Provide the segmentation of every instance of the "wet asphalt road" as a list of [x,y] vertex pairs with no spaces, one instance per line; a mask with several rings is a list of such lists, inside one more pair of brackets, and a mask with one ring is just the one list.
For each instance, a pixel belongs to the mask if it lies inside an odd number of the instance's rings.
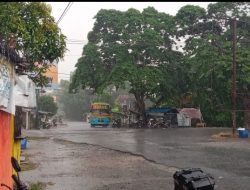
[[201,168],[206,172],[211,173],[215,178],[217,190],[250,190],[250,139],[245,139],[213,138],[212,135],[222,132],[230,132],[230,129],[214,128],[194,128],[162,129],[123,129],[101,128],[90,128],[89,123],[79,122],[69,122],[67,127],[62,127],[54,129],[51,129],[46,132],[48,136],[55,138],[67,140],[76,143],[86,143],[96,145],[100,145],[107,148],[142,155],[147,159],[166,166],[178,168],[184,168],[197,167]]

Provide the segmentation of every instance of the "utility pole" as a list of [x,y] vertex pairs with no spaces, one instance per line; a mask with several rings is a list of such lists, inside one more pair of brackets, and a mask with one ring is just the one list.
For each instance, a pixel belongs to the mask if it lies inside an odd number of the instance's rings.
[[237,39],[236,38],[237,36],[236,32],[237,22],[235,17],[233,20],[233,49],[232,47],[233,55],[233,60],[232,67],[233,71],[232,76],[232,126],[233,124],[232,128],[233,136],[235,136],[236,128],[236,43]]
[[38,101],[40,94],[40,90],[37,86],[35,90],[36,94],[36,107],[35,122],[35,127],[37,128],[41,127],[38,125],[40,125],[39,120],[39,114],[38,110],[39,112],[38,107]]

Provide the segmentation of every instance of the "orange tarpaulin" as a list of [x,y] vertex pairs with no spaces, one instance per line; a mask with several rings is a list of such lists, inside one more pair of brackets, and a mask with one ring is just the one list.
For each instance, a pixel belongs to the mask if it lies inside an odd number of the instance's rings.
[[[11,129],[10,130],[11,120],[11,114],[8,113],[0,110],[0,184],[2,184],[2,183],[7,185],[10,187],[12,187],[12,180],[11,176],[12,174],[11,157],[11,133],[10,135]],[[1,187],[0,185],[0,190],[6,190],[6,187]]]

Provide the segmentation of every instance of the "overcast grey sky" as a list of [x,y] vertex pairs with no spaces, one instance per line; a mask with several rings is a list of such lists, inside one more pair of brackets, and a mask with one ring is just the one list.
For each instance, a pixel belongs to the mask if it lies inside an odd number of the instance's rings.
[[[91,32],[94,22],[93,18],[100,9],[114,9],[124,11],[128,10],[129,8],[133,8],[137,9],[141,11],[148,6],[152,6],[160,12],[164,12],[171,15],[175,15],[181,7],[188,4],[197,5],[206,8],[210,2],[74,2],[70,8],[62,19],[59,23],[62,33],[67,36],[68,39],[80,40],[84,42],[81,44],[71,44],[67,43],[67,48],[68,50],[65,55],[64,59],[59,62],[58,70],[59,74],[59,80],[64,79],[69,79],[69,73],[75,70],[75,65],[82,52],[83,45],[87,43],[87,35],[90,30]],[[56,21],[59,19],[64,10],[68,4],[68,2],[48,2],[52,7],[52,16],[54,16]]]

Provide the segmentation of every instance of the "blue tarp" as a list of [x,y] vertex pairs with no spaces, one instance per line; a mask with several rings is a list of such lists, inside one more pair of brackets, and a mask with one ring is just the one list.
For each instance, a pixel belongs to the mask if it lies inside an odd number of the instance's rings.
[[171,108],[167,107],[162,107],[160,108],[150,108],[145,111],[148,113],[169,113],[176,112],[176,109]]

